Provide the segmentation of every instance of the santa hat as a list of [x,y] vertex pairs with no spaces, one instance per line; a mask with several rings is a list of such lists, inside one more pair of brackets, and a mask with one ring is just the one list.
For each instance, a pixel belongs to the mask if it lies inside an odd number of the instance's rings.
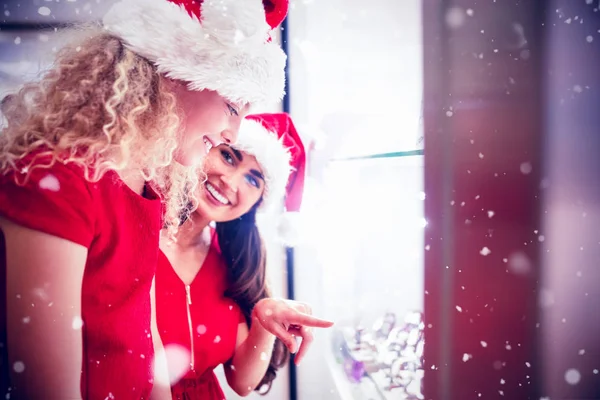
[[250,115],[241,123],[239,139],[232,147],[254,156],[261,167],[265,180],[265,189],[259,211],[264,214],[280,213],[285,198],[285,210],[289,212],[296,212],[300,209],[304,184],[304,179],[306,158],[304,147],[289,115],[284,113]]
[[271,41],[269,33],[283,21],[287,13],[288,0],[120,0],[112,6],[103,19],[105,30],[118,37],[133,51],[149,60],[157,66],[158,71],[173,79],[187,82],[190,90],[213,90],[234,103],[255,105],[281,100],[284,92],[286,55],[279,46]]

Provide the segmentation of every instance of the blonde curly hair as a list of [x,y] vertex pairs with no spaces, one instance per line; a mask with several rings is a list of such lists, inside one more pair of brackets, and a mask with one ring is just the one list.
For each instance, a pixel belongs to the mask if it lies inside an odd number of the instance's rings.
[[181,118],[176,99],[167,78],[159,74],[152,63],[126,48],[119,39],[104,32],[98,27],[87,27],[78,33],[84,38],[79,42],[67,45],[58,53],[53,66],[39,81],[25,84],[19,91],[4,98],[0,107],[7,123],[0,133],[0,173],[17,167],[17,162],[34,151],[51,156],[52,162],[47,165],[36,165],[30,168],[49,168],[54,162],[73,163],[82,166],[87,180],[96,182],[108,171],[137,171],[158,190],[165,204],[165,223],[173,236],[179,225],[181,211],[196,203],[194,192],[198,186],[199,167],[184,167],[173,162],[173,154],[177,146]]

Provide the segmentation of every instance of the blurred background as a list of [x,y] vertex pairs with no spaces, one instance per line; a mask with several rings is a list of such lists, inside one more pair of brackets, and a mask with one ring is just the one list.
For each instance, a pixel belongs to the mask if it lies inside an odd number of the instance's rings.
[[[587,0],[292,0],[279,39],[288,56],[288,88],[284,101],[265,110],[290,112],[308,151],[307,183],[302,211],[290,219],[299,234],[293,247],[285,247],[269,236],[269,271],[276,294],[310,303],[315,314],[337,321],[333,330],[317,332],[314,345],[301,365],[284,368],[268,396],[250,395],[254,399],[312,400],[471,399],[600,399],[600,156],[600,1]],[[4,0],[0,8],[0,97],[41,74],[71,33],[73,24],[100,20],[113,0]],[[227,389],[229,400],[238,397]]]

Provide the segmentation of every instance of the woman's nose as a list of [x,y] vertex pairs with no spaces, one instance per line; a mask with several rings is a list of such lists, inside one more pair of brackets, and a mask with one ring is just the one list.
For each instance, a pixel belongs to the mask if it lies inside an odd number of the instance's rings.
[[222,176],[222,180],[227,186],[227,187],[235,193],[237,193],[238,189],[237,179],[235,179],[235,176]]
[[224,130],[226,131],[221,132],[221,138],[223,142],[227,144],[231,144],[237,140],[237,133],[233,133],[229,130]]
[[242,117],[234,117],[231,122],[228,129],[224,130],[221,134],[222,138],[227,144],[231,144],[236,142],[237,140],[240,127],[242,121]]

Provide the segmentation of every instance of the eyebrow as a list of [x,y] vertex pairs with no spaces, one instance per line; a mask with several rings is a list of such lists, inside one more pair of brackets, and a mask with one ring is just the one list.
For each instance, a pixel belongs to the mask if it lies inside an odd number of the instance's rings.
[[[265,179],[263,175],[260,171],[251,168],[250,173],[264,182],[265,182]],[[234,155],[238,160],[240,163],[243,159],[243,154],[238,150],[233,147],[230,147],[231,151],[235,154]]]
[[264,176],[258,170],[252,169],[250,171],[251,174],[260,179],[264,182],[265,180]]
[[232,147],[230,147],[235,156],[238,160],[240,163],[243,159],[243,156],[241,152],[238,150]]

